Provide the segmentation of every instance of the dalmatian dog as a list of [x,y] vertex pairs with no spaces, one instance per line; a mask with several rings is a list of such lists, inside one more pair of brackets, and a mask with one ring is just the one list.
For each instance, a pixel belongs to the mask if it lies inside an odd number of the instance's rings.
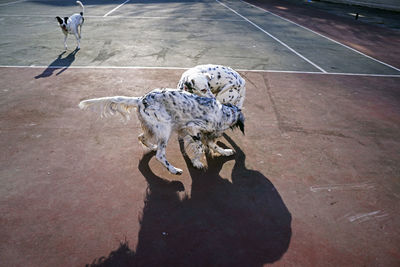
[[220,65],[206,64],[208,65],[199,65],[189,69],[183,73],[177,86],[178,89],[183,90],[202,96],[215,97],[223,104],[231,104],[236,106],[240,109],[242,108],[245,96],[245,80],[234,70],[232,68]]
[[109,115],[120,114],[125,120],[129,119],[130,111],[134,108],[136,109],[138,118],[142,126],[143,132],[138,138],[141,143],[152,150],[156,151],[156,159],[164,165],[171,174],[181,174],[182,170],[175,167],[168,162],[166,158],[166,147],[169,139],[173,131],[177,132],[179,136],[190,136],[195,143],[197,148],[194,156],[191,160],[194,167],[199,168],[204,167],[200,159],[204,152],[205,147],[211,151],[226,156],[232,155],[235,152],[231,149],[223,149],[216,144],[216,138],[220,137],[226,129],[238,127],[244,134],[244,117],[241,111],[235,106],[222,104],[214,98],[201,97],[181,90],[173,89],[156,89],[140,97],[134,97],[118,96],[97,98],[81,101],[79,107],[84,110],[90,108],[100,109],[102,117]]
[[68,34],[73,34],[75,37],[77,41],[77,49],[80,49],[81,30],[84,20],[83,16],[84,8],[82,2],[78,1],[76,1],[77,4],[81,6],[82,10],[83,11],[78,14],[76,13],[69,17],[66,17],[62,18],[58,16],[56,18],[62,31],[64,35],[64,47],[66,51],[67,49],[67,40]]

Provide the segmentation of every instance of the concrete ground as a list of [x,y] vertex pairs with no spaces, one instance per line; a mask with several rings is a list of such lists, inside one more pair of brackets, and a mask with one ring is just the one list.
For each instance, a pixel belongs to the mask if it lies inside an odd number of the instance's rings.
[[[397,31],[359,22],[306,6],[280,1],[129,1],[124,4],[107,1],[85,1],[85,20],[81,50],[74,52],[75,40],[69,36],[69,50],[63,52],[62,35],[54,19],[56,15],[64,16],[80,10],[72,1],[2,1],[0,5],[0,146],[3,150],[0,154],[0,266],[199,266],[262,266],[268,264],[279,266],[398,266],[400,262],[399,207],[400,104],[399,81],[400,77],[399,36]],[[246,81],[247,91],[244,112],[246,118],[245,137],[238,131],[229,131],[220,139],[221,145],[235,148],[235,156],[202,159],[209,167],[205,170],[195,170],[183,155],[176,136],[171,137],[166,154],[173,165],[185,171],[180,177],[170,174],[136,141],[141,129],[135,117],[126,125],[117,118],[100,119],[99,114],[78,110],[77,103],[86,98],[115,95],[139,96],[157,87],[175,87],[184,69],[203,63],[224,64],[236,68]]]

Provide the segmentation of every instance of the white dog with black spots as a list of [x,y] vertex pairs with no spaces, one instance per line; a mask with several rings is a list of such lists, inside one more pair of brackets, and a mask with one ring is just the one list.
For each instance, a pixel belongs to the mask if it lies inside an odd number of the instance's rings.
[[137,114],[143,130],[143,133],[138,136],[141,143],[152,150],[156,151],[156,158],[173,174],[181,174],[182,170],[171,165],[166,158],[166,147],[171,134],[174,131],[178,132],[178,136],[190,136],[195,144],[197,149],[194,156],[191,160],[195,168],[204,168],[200,159],[204,151],[204,146],[208,147],[211,151],[227,156],[231,155],[235,152],[231,149],[224,149],[218,146],[215,142],[216,138],[220,137],[224,131],[230,128],[239,127],[244,134],[244,117],[241,111],[235,106],[222,104],[214,98],[203,97],[180,90],[174,89],[156,89],[141,97],[133,97],[119,96],[98,98],[81,101],[79,105],[80,109],[86,109],[90,107],[96,107],[100,109],[102,116],[121,114],[125,119],[129,119],[129,113],[133,108],[137,108]]
[[178,89],[187,91],[201,96],[214,97],[222,103],[225,104],[231,104],[236,106],[240,109],[242,108],[245,97],[246,90],[245,85],[245,81],[236,71],[229,67],[220,65],[206,64],[208,65],[199,65],[189,69],[183,73],[177,86]]

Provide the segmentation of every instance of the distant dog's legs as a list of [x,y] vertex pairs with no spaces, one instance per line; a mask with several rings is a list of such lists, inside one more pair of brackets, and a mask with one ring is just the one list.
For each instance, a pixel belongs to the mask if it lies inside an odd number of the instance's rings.
[[157,150],[157,146],[149,142],[147,136],[143,133],[138,136],[139,141],[145,146],[149,148],[150,150],[155,151]]
[[79,30],[76,30],[76,32],[74,34],[76,38],[77,42],[77,49],[80,49],[80,37],[77,31]]
[[209,141],[207,144],[208,146],[211,150],[220,154],[223,156],[229,156],[234,154],[234,150],[230,149],[224,149],[220,147],[213,141]]
[[81,25],[80,23],[79,28],[78,34],[80,39],[81,39],[81,35],[82,23]]
[[68,47],[67,46],[67,41],[66,43],[68,35],[69,34],[64,33],[65,37],[64,35],[64,47],[66,51]]

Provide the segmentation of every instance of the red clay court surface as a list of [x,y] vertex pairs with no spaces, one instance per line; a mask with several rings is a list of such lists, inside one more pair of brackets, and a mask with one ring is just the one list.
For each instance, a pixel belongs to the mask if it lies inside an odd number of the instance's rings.
[[[377,27],[287,2],[197,1],[131,1],[116,3],[92,0],[84,2],[86,18],[80,52],[73,52],[74,40],[69,36],[70,50],[62,54],[62,36],[54,19],[56,15],[67,15],[78,10],[74,2],[44,1],[0,1],[0,24],[0,81],[1,188],[0,193],[0,266],[224,266],[396,266],[400,265],[399,205],[400,191],[400,82],[399,32]],[[199,171],[193,168],[181,152],[176,136],[171,137],[167,150],[169,161],[185,172],[180,176],[171,175],[136,141],[140,128],[135,116],[126,126],[117,118],[100,119],[99,114],[78,110],[77,103],[86,98],[114,95],[139,96],[157,87],[175,87],[184,69],[203,63],[225,64],[236,68],[247,82],[245,137],[238,131],[228,131],[220,142],[236,150],[235,156],[206,158],[208,169]]]

